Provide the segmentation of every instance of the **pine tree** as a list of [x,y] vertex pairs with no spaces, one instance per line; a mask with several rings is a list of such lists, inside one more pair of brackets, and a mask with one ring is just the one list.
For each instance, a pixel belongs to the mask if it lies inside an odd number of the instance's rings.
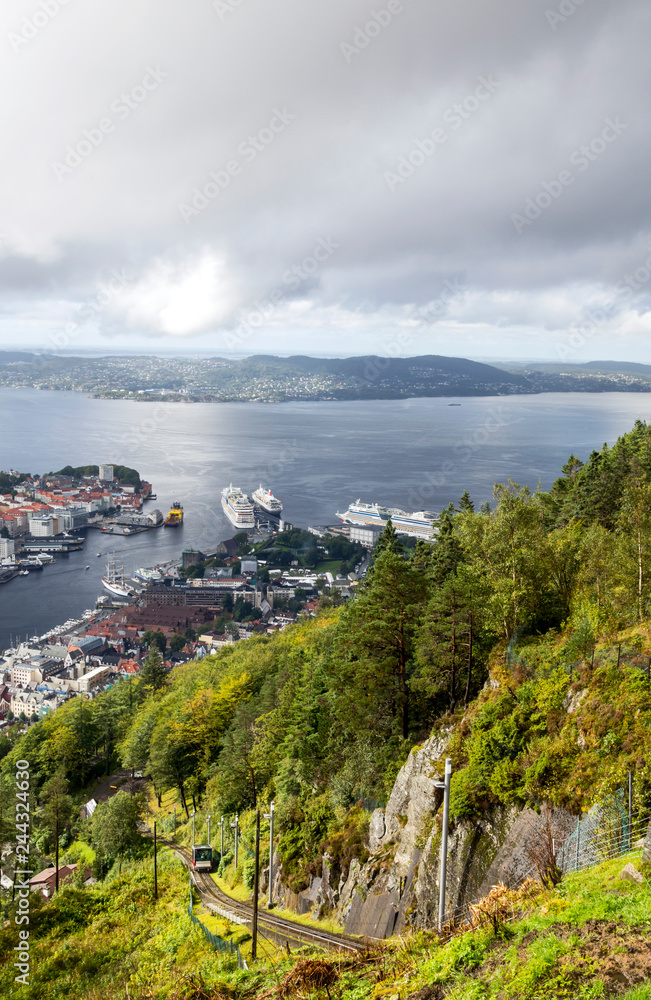
[[373,554],[376,560],[382,552],[387,550],[400,555],[403,551],[403,547],[390,517],[384,528],[375,545]]
[[358,707],[367,704],[371,712],[377,712],[384,704],[399,723],[402,737],[406,739],[409,729],[409,673],[411,665],[412,641],[420,607],[424,598],[424,580],[402,555],[388,548],[380,554],[375,563],[373,572],[339,621],[342,644],[364,668],[361,672],[354,671],[350,677],[349,697],[356,698]]
[[435,586],[440,586],[450,575],[455,573],[458,567],[464,560],[464,554],[454,529],[454,506],[450,504],[442,510],[437,522],[438,532],[431,559],[431,578]]
[[441,586],[435,590],[423,614],[423,618],[415,640],[415,658],[418,665],[418,673],[413,683],[414,688],[430,699],[445,692],[449,711],[454,712],[462,690],[465,707],[469,700],[476,657],[476,638],[482,618],[481,607],[485,596],[481,584],[464,567],[462,573],[450,575]]
[[459,510],[473,513],[475,509],[474,503],[470,497],[468,492],[465,488],[459,500]]
[[140,674],[140,678],[143,686],[155,691],[161,688],[165,682],[166,676],[166,672],[163,666],[162,657],[161,653],[156,648],[152,648],[144,662]]
[[68,794],[68,783],[63,772],[57,772],[42,788],[41,795],[45,804],[41,814],[43,823],[53,841],[55,849],[55,892],[59,887],[59,838],[70,823],[73,815],[73,802]]

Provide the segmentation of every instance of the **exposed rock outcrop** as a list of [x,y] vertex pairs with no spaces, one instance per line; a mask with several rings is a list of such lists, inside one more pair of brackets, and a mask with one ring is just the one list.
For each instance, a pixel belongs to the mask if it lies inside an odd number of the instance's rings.
[[[348,931],[376,936],[398,931],[406,924],[423,928],[435,926],[438,914],[440,867],[440,809],[443,793],[436,783],[442,779],[435,764],[445,755],[446,739],[436,736],[412,752],[397,777],[386,809],[373,812],[369,834],[371,856],[364,866],[353,861],[337,904],[336,914]],[[452,914],[481,898],[498,882],[515,886],[534,873],[529,848],[543,837],[547,819],[530,809],[511,806],[490,808],[479,819],[454,823],[449,837],[446,885],[446,913]],[[550,817],[556,836],[563,839],[575,828],[577,818],[562,810],[553,810]]]
[[651,823],[650,821],[647,831],[643,849],[642,862],[645,866],[651,866]]
[[435,764],[444,754],[447,739],[436,736],[426,741],[421,747],[413,749],[408,759],[397,775],[384,815],[385,832],[379,843],[380,848],[393,840],[397,845],[393,860],[399,877],[406,876],[418,840],[427,821],[431,821],[441,805],[443,794],[442,790],[436,787],[436,782],[441,780],[441,775],[437,772]]
[[436,763],[445,751],[446,739],[436,736],[412,751],[397,777],[385,810],[376,809],[372,815],[369,833],[370,859],[363,865],[353,860],[337,904],[336,915],[348,932],[375,937],[388,936],[405,923],[413,882],[420,859],[421,851],[442,801],[442,790],[435,786],[440,777],[436,769]]
[[[424,928],[435,926],[438,914],[440,866],[440,810],[443,794],[438,764],[445,755],[447,737],[435,736],[413,750],[397,777],[385,810],[377,809],[371,815],[368,837],[369,858],[364,864],[353,858],[347,871],[340,872],[328,856],[323,857],[321,874],[311,880],[310,887],[297,895],[282,888],[280,869],[276,870],[274,894],[284,905],[304,913],[320,914],[327,908],[349,932],[384,938],[407,925]],[[479,819],[454,823],[449,836],[446,887],[446,913],[453,914],[486,895],[495,884],[517,885],[534,872],[528,848],[543,836],[546,819],[529,808],[498,806],[486,810]],[[576,827],[576,817],[559,809],[550,814],[556,836],[565,839]],[[651,829],[645,854],[651,859]]]

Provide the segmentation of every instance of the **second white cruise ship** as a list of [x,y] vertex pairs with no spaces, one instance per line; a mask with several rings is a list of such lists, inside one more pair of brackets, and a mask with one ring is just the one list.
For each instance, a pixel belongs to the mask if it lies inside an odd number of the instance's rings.
[[269,513],[280,517],[282,510],[282,502],[275,497],[270,490],[267,489],[260,484],[259,488],[252,493],[252,498],[255,503]]
[[240,489],[231,485],[222,490],[222,505],[224,512],[230,521],[236,528],[246,529],[255,528],[254,506],[246,494]]
[[390,518],[397,533],[402,534],[407,534],[431,540],[438,530],[433,525],[438,516],[430,511],[423,510],[411,513],[406,512],[402,509],[385,507],[378,504],[369,504],[358,501],[351,503],[345,513],[337,512],[337,516],[345,523],[351,524],[384,526]]

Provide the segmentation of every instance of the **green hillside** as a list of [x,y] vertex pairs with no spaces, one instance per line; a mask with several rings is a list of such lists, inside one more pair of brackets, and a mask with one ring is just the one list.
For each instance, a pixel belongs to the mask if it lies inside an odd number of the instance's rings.
[[[638,1000],[651,999],[651,890],[648,882],[639,885],[617,879],[625,858],[568,878],[556,890],[526,885],[520,892],[501,893],[498,902],[477,915],[477,926],[471,930],[461,929],[441,944],[437,934],[428,931],[387,942],[367,957],[320,956],[308,950],[292,956],[264,941],[262,960],[250,963],[250,935],[242,928],[200,912],[200,920],[225,939],[239,943],[249,970],[239,970],[236,956],[215,952],[198,926],[191,925],[187,912],[189,897],[186,876],[179,861],[163,850],[159,867],[159,900],[152,899],[151,864],[130,862],[119,876],[116,871],[100,886],[87,889],[64,888],[56,899],[36,909],[33,918],[31,951],[32,973],[29,987],[15,985],[9,956],[19,940],[13,925],[0,930],[0,996],[33,1000],[118,1000],[181,1000],[250,1000],[254,997],[295,996],[323,1000],[335,996],[345,1000],[373,1000],[398,996],[411,1000],[536,1000],[546,998],[589,1000],[612,996]],[[318,986],[326,971],[330,989]],[[302,971],[303,984],[295,986]]]
[[[576,816],[613,794],[633,771],[635,817],[651,813],[651,680],[651,430],[639,421],[630,435],[581,462],[572,456],[551,491],[532,493],[512,482],[496,485],[493,504],[476,511],[468,494],[442,514],[438,544],[405,552],[390,528],[381,539],[372,569],[351,602],[335,609],[324,599],[320,613],[274,637],[252,639],[165,675],[154,652],[139,679],[122,682],[90,702],[77,698],[21,735],[16,727],[0,737],[0,829],[3,843],[13,843],[17,760],[30,762],[33,860],[40,870],[54,849],[53,811],[60,806],[59,845],[73,859],[92,846],[99,887],[65,894],[43,908],[44,928],[58,924],[59,956],[50,958],[48,995],[58,996],[83,959],[64,955],[76,934],[91,942],[89,922],[104,920],[108,932],[92,946],[101,948],[121,921],[109,902],[116,884],[142,901],[143,939],[167,934],[166,923],[191,933],[171,864],[168,870],[169,904],[145,905],[148,844],[118,831],[135,828],[136,813],[127,815],[127,795],[99,808],[92,821],[79,819],[79,805],[91,797],[97,778],[120,765],[149,775],[151,802],[163,830],[172,832],[171,810],[176,806],[179,838],[189,840],[188,816],[195,807],[202,835],[206,817],[239,814],[244,847],[252,844],[254,810],[275,799],[279,851],[286,883],[296,892],[307,886],[327,850],[335,879],[346,872],[352,858],[366,860],[369,811],[387,800],[397,774],[412,749],[437,731],[451,735],[445,753],[453,758],[451,824],[472,820],[494,806],[559,804]],[[646,886],[611,890],[604,885],[596,893],[614,926],[646,923],[649,914],[628,899],[646,900]],[[140,969],[146,949],[129,950],[127,940],[98,963],[79,997],[110,994],[82,992],[104,968],[115,968],[116,983]],[[534,922],[526,946],[542,969],[562,964],[563,941],[550,959],[551,937]],[[562,881],[550,913],[571,912],[563,901],[588,892],[592,874]],[[238,869],[227,870],[231,885],[250,885],[250,866],[243,851]],[[510,993],[459,992],[453,996],[545,996],[530,985]],[[180,971],[191,972],[183,948],[168,944]],[[378,986],[374,996],[406,995],[407,986]],[[6,929],[1,970],[8,976],[11,930]],[[6,890],[1,897],[4,916],[11,920],[16,907]],[[218,959],[208,956],[205,981],[216,981]],[[600,996],[596,971],[584,992],[569,995]],[[479,969],[498,946],[487,938]],[[569,955],[580,954],[580,944],[569,938]],[[240,989],[238,975],[229,973],[230,990]],[[417,935],[404,948],[425,948]]]

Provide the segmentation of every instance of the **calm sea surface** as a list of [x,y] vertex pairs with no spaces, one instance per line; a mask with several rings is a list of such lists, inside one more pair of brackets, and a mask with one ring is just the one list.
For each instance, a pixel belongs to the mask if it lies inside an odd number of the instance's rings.
[[425,508],[437,511],[467,489],[477,503],[490,498],[494,482],[512,478],[523,485],[549,487],[572,451],[582,458],[631,428],[636,418],[651,420],[651,394],[564,394],[460,399],[461,406],[450,406],[450,399],[278,404],[162,404],[88,399],[79,393],[0,389],[0,468],[41,474],[64,466],[113,462],[134,467],[153,484],[158,499],[148,505],[166,511],[178,498],[186,508],[184,526],[173,531],[163,528],[126,538],[89,532],[83,551],[60,558],[41,573],[16,578],[0,588],[0,650],[9,644],[10,636],[39,634],[92,606],[100,594],[107,550],[124,557],[125,573],[178,556],[184,547],[208,548],[234,532],[221,510],[220,491],[231,482],[250,493],[261,481],[283,500],[285,519],[300,526],[336,522],[335,513],[357,499],[411,509]]

